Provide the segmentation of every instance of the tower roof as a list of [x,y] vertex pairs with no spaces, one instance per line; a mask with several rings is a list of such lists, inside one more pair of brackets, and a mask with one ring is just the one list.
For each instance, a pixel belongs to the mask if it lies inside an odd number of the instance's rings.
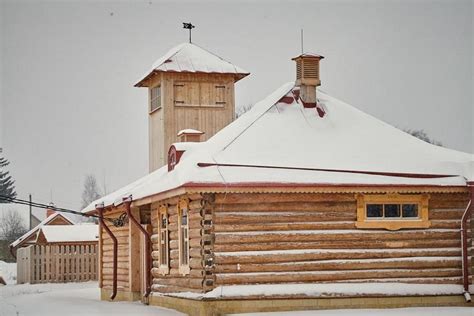
[[145,81],[155,73],[162,72],[200,73],[215,74],[227,74],[234,75],[236,81],[241,79],[250,74],[250,73],[243,69],[234,65],[213,53],[210,52],[193,43],[183,43],[171,49],[154,63],[151,70],[135,85],[136,87],[147,86]]

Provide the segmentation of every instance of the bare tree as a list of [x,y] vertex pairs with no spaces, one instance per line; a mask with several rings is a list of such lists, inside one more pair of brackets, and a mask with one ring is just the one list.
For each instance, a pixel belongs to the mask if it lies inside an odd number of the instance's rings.
[[245,113],[249,111],[253,106],[253,104],[246,104],[248,105],[241,106],[237,108],[236,109],[235,116],[236,114],[236,119],[243,115]]
[[82,208],[84,208],[94,201],[101,197],[100,189],[99,188],[95,176],[91,174],[85,176],[85,178],[84,187],[82,195]]
[[0,220],[0,232],[2,239],[11,242],[17,239],[27,232],[27,229],[23,222],[23,220],[18,212],[14,210],[7,210],[2,216]]
[[405,132],[424,141],[434,145],[441,146],[442,146],[442,143],[429,137],[426,132],[422,129],[417,130],[415,129],[404,129]]

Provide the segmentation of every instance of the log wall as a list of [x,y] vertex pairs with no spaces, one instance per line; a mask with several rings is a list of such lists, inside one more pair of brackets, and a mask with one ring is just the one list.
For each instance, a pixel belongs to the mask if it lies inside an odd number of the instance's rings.
[[[213,280],[214,286],[238,284],[308,282],[390,282],[462,284],[460,231],[461,217],[468,201],[468,194],[431,194],[429,202],[429,218],[432,226],[427,229],[404,229],[397,231],[389,231],[381,229],[359,229],[355,228],[356,214],[356,199],[354,194],[216,194],[212,215],[212,247],[214,266],[208,272],[208,278]],[[469,251],[472,255],[472,239]]]
[[[130,247],[130,222],[126,223],[123,227],[115,227],[111,222],[106,220],[105,222],[116,237],[118,242],[118,258],[117,281],[117,289],[120,291],[130,291],[131,284],[129,274],[131,261],[129,253]],[[113,270],[113,242],[105,230],[101,228],[100,237],[101,235],[100,252],[100,276],[101,284],[103,289],[112,290]],[[118,218],[126,210],[120,208],[104,212],[104,217],[109,218]]]
[[[187,275],[180,275],[179,270],[178,216],[178,212],[177,205],[179,201],[178,197],[160,202],[152,205],[152,221],[153,233],[152,237],[153,247],[152,255],[153,261],[152,275],[153,279],[152,291],[156,292],[181,292],[185,291],[196,292],[203,292],[213,287],[213,278],[209,279],[206,270],[206,265],[213,261],[210,249],[211,239],[211,232],[205,224],[212,219],[212,201],[200,195],[188,195],[189,203],[189,215],[190,273]],[[158,218],[158,208],[163,204],[168,206],[169,232],[169,259],[169,274],[161,274],[159,270]]]

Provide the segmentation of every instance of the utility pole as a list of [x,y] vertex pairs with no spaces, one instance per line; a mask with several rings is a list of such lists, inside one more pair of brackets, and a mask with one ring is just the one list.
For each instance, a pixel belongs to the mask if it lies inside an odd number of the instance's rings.
[[32,196],[33,195],[29,194],[29,228],[31,231],[32,227]]

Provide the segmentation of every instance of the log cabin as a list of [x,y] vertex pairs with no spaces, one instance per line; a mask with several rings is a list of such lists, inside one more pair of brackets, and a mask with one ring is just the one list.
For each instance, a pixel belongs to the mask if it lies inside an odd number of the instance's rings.
[[429,144],[381,121],[320,90],[320,61],[325,57],[307,52],[292,59],[296,62],[295,80],[280,87],[239,118],[234,120],[234,83],[249,74],[194,44],[181,44],[154,63],[152,70],[135,86],[148,88],[149,100],[150,174],[94,202],[82,211],[95,212],[108,218],[122,218],[122,226],[102,221],[100,230],[99,283],[102,299],[135,300],[176,309],[192,315],[219,315],[229,313],[306,309],[458,305],[469,304],[472,279],[472,200],[474,189],[474,155]]

